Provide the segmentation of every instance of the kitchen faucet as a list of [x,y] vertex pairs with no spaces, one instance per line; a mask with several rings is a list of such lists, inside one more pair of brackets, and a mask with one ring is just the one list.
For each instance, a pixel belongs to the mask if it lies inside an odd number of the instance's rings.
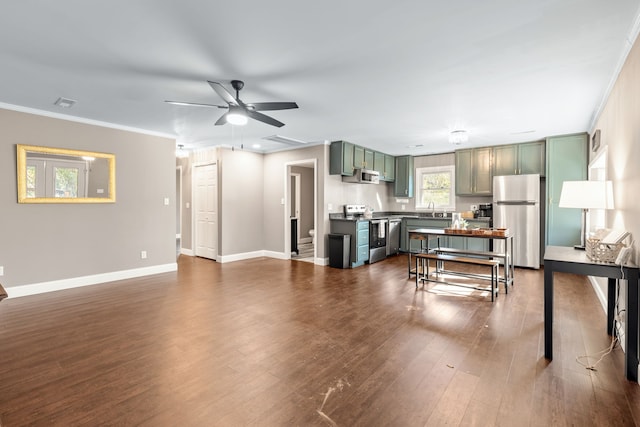
[[433,214],[435,214],[435,203],[432,201],[430,201],[427,206],[427,209],[431,208],[432,215]]

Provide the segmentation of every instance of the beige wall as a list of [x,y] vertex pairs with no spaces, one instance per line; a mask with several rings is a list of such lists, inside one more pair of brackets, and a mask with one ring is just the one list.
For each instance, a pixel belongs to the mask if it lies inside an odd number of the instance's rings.
[[[638,203],[638,190],[640,183],[640,42],[636,41],[629,54],[603,109],[596,122],[595,128],[591,130],[591,135],[598,128],[601,132],[601,150],[607,150],[607,160],[608,179],[613,180],[615,210],[607,212],[607,227],[625,229],[630,232],[637,242],[640,238],[640,203]],[[606,283],[599,282],[603,296],[607,296]],[[638,244],[635,242],[635,262],[638,263]],[[622,308],[626,297],[622,295],[621,300]],[[592,158],[597,154],[592,152]]]
[[[0,263],[4,268],[3,285],[8,288],[95,275],[100,275],[164,265],[175,264],[175,140],[20,112],[0,109],[0,127],[2,134],[0,144]],[[16,185],[16,143],[114,153],[116,160],[116,202],[112,204],[18,204]],[[148,259],[141,259],[141,250],[147,251]],[[163,204],[165,197],[170,199],[169,207]]]

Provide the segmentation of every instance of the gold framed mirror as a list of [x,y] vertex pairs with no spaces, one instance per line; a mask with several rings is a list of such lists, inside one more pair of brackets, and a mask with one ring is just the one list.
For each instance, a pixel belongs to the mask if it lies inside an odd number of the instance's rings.
[[115,158],[114,154],[58,148],[24,145],[17,144],[17,169],[18,203],[115,203]]

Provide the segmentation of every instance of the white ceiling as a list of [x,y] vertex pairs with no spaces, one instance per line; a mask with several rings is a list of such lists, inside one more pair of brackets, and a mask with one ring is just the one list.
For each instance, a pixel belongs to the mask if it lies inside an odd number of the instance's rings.
[[[254,143],[264,144],[259,152],[290,148],[260,138],[276,134],[313,143],[342,139],[393,155],[447,152],[454,148],[448,141],[448,132],[461,128],[469,131],[469,142],[460,147],[529,141],[552,135],[588,131],[637,33],[640,0],[542,0],[362,1],[236,0],[231,1],[113,0],[100,2],[81,0],[25,0],[4,2],[0,9],[0,102],[175,136],[189,149],[219,145],[251,147]],[[232,78],[246,81],[240,96],[244,102],[297,101],[299,110],[265,112],[286,124],[282,129],[252,121],[245,127],[213,126],[224,110],[170,105],[165,100],[217,104],[221,102],[206,80],[222,82],[232,92],[229,82]],[[61,96],[78,101],[72,109],[63,109],[52,104]]]

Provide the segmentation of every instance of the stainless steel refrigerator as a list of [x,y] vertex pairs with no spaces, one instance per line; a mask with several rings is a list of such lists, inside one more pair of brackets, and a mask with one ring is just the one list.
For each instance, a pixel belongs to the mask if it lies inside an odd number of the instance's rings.
[[[493,227],[507,228],[513,236],[514,266],[540,269],[540,175],[536,174],[529,175],[495,176],[493,183]],[[498,242],[495,249],[499,252],[504,250],[502,242]]]

